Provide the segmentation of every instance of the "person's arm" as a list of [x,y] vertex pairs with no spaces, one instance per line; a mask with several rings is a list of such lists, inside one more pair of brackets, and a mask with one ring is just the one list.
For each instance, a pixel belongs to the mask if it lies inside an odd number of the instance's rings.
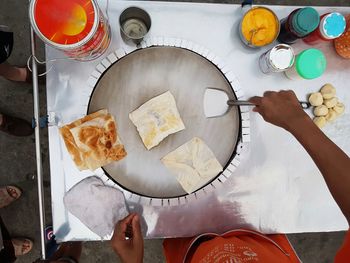
[[138,214],[132,213],[122,220],[116,224],[113,236],[111,240],[111,244],[113,249],[120,258],[123,263],[143,263],[144,246],[142,232],[141,234],[140,220]]
[[304,112],[299,103],[296,96],[293,91],[281,91],[279,92],[266,92],[263,97],[254,97],[249,100],[257,105],[254,110],[262,115],[263,118],[268,122],[283,128],[292,133],[310,155],[322,174],[330,191],[346,218],[350,225],[350,158],[334,143],[316,126],[308,115]]

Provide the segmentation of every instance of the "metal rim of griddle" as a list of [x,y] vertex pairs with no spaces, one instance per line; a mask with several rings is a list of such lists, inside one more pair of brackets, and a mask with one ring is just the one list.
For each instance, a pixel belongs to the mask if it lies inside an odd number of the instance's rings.
[[[237,142],[228,163],[225,166],[223,171],[201,188],[190,194],[185,194],[181,196],[166,198],[157,198],[138,194],[116,182],[102,167],[95,171],[96,175],[102,179],[106,185],[114,187],[120,190],[124,193],[125,199],[128,201],[145,205],[160,206],[174,206],[188,203],[189,201],[197,199],[213,191],[225,182],[232,174],[236,169],[240,163],[240,154],[244,148],[250,141],[250,132],[249,109],[247,106],[240,106],[238,110],[239,114],[240,124],[239,132]],[[178,38],[162,37],[152,37],[143,40],[139,45],[127,50],[122,48],[118,49],[107,56],[100,62],[92,72],[87,81],[87,90],[84,92],[87,97],[88,101],[86,105],[85,114],[89,113],[88,112],[91,98],[95,88],[99,80],[108,69],[115,63],[127,55],[141,49],[152,47],[173,47],[185,49],[195,53],[212,63],[222,74],[230,86],[237,99],[243,99],[244,93],[236,77],[227,64],[217,56],[204,47],[190,41]]]

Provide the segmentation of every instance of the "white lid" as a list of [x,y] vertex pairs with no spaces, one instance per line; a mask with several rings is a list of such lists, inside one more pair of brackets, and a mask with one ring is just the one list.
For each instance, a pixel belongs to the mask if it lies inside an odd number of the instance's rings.
[[281,70],[290,68],[293,65],[295,56],[292,47],[288,45],[284,44],[279,44],[272,49],[270,53],[270,57],[269,58],[271,63],[276,69],[280,69]]

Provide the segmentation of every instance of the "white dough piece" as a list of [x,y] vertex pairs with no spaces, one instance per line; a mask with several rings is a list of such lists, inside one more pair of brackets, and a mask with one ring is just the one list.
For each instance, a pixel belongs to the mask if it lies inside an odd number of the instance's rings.
[[312,106],[318,106],[322,105],[323,101],[323,97],[321,93],[319,92],[315,92],[317,93],[312,93],[309,97],[309,101]]
[[329,122],[334,121],[338,116],[338,115],[333,109],[329,109],[328,113],[325,117],[326,121]]
[[324,116],[328,114],[328,108],[324,105],[319,106],[315,107],[314,111],[314,115],[317,116]]
[[148,150],[156,146],[165,138],[169,135],[185,129],[185,127],[182,121],[176,105],[175,99],[173,95],[168,91],[158,96],[153,98],[142,105],[136,110],[129,114],[130,119],[136,127],[143,142],[145,146]]
[[223,168],[216,158],[215,156],[208,146],[198,137],[194,137],[194,138],[168,154],[162,158],[162,162],[176,177],[176,178],[186,192],[191,193],[207,183],[221,172]]
[[330,99],[334,97],[335,97],[336,93],[336,90],[333,85],[329,84],[325,84],[321,89],[320,91],[324,99]]
[[344,113],[345,109],[345,105],[342,103],[338,102],[336,105],[336,106],[333,107],[333,109],[338,115],[342,115],[340,114]]
[[323,116],[319,116],[321,117],[315,117],[313,120],[316,125],[320,128],[323,128],[326,124],[327,122],[325,117]]
[[330,99],[325,99],[323,103],[327,108],[333,108],[338,102],[338,98],[336,97],[334,97]]

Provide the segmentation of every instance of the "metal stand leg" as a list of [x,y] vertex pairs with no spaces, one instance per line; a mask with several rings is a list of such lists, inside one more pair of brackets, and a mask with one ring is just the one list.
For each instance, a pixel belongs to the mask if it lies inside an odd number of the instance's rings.
[[[37,172],[37,178],[38,196],[39,204],[40,222],[41,244],[41,255],[42,259],[46,259],[45,240],[45,230],[44,197],[43,186],[42,169],[42,165],[40,143],[40,122],[39,124],[40,118],[39,103],[38,80],[38,76],[36,60],[32,59],[32,66],[33,86],[34,108],[35,135],[36,156]],[[36,41],[34,32],[31,27],[31,53],[35,58],[36,48]]]

